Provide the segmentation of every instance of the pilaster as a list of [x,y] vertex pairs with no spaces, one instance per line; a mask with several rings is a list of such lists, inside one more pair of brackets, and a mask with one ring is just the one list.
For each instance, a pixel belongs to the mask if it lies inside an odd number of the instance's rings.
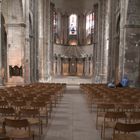
[[1,23],[2,19],[1,21],[2,16],[1,18],[2,12],[1,6],[2,4],[2,0],[0,0],[0,84],[1,86],[3,83],[2,78],[3,74],[2,67],[2,42],[1,38],[2,40],[1,32],[2,34],[2,29],[1,28],[2,28],[1,24],[3,23]]

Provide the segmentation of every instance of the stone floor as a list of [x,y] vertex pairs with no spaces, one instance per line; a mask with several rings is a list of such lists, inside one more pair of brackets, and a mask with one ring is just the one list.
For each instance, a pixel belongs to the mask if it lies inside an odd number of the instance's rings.
[[84,94],[82,94],[79,88],[79,86],[68,86],[64,95],[60,102],[54,110],[54,112],[51,122],[50,120],[50,124],[48,127],[45,131],[45,135],[43,138],[43,140],[100,140],[100,135],[99,131],[96,130],[95,125],[95,113],[93,113],[91,114],[87,106]]

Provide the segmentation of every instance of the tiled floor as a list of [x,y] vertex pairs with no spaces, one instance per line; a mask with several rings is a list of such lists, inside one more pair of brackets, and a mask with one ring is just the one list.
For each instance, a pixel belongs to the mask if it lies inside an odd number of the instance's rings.
[[95,125],[95,118],[94,113],[91,114],[87,106],[85,98],[83,92],[82,94],[78,86],[68,86],[64,95],[64,96],[60,102],[54,110],[54,112],[50,125],[45,131],[45,137],[42,139],[47,140],[100,140],[100,138],[99,131],[96,130]]

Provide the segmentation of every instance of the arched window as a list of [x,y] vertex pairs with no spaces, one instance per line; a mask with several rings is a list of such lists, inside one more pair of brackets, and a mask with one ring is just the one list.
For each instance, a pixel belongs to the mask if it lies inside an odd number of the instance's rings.
[[75,14],[71,14],[69,18],[69,35],[77,35],[77,15]]
[[56,11],[53,11],[53,23],[54,33],[57,33],[57,29],[58,23],[57,24],[58,20],[58,19]]
[[91,13],[87,15],[86,18],[86,34],[87,36],[93,33],[94,31],[94,13]]

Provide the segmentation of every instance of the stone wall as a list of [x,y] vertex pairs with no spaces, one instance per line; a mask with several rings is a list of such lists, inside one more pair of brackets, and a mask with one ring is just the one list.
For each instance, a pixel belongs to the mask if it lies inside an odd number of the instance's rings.
[[129,0],[128,5],[126,19],[126,25],[124,25],[124,32],[125,34],[124,43],[125,41],[124,46],[125,47],[124,54],[124,67],[123,74],[127,74],[130,81],[130,86],[140,86],[140,7],[140,1],[138,0]]
[[7,69],[6,81],[4,82],[12,84],[11,83],[15,84],[19,83],[23,84],[24,82],[24,71],[22,76],[10,76],[10,66],[12,67],[16,66],[18,67],[22,67],[23,69],[24,51],[24,43],[25,45],[24,38],[24,33],[25,25],[23,22],[23,17],[22,4],[20,0],[16,0],[10,1],[7,0],[2,2],[2,12],[5,20],[5,24],[7,35]]
[[[54,54],[56,54],[56,55],[64,55],[64,52],[66,48],[69,47],[69,46],[57,45],[56,44],[54,45],[54,51],[53,52],[54,52]],[[87,46],[79,46],[81,48],[82,52],[84,52],[85,55],[93,56],[94,55],[94,52],[93,52],[93,45],[87,45]],[[70,46],[71,47],[71,46]],[[74,47],[74,46],[73,47]],[[75,47],[76,47],[76,46]]]

